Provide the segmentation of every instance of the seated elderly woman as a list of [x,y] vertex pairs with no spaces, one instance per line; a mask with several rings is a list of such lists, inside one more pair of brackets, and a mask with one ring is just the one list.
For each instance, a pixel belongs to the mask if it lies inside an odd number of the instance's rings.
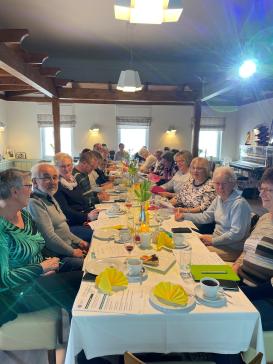
[[179,191],[170,201],[174,206],[182,206],[176,211],[181,212],[188,212],[195,213],[202,212],[208,208],[216,197],[216,193],[210,179],[209,164],[208,160],[200,157],[195,157],[192,161],[190,165],[190,170],[191,178],[181,185],[181,189]]
[[6,322],[15,319],[18,313],[35,311],[52,306],[59,306],[71,311],[73,303],[81,282],[82,272],[78,271],[54,274],[49,273],[58,272],[59,266],[59,258],[53,257],[45,260],[42,253],[45,243],[29,213],[24,209],[28,203],[32,186],[29,173],[20,171],[15,169],[9,169],[0,173],[0,289],[0,326]]
[[262,320],[263,330],[268,331],[273,329],[273,167],[266,169],[260,181],[260,195],[263,205],[269,212],[261,216],[250,236],[246,241],[244,245],[244,250],[242,254],[234,264],[233,268],[241,278],[242,282],[241,288],[248,297],[260,312]]
[[174,159],[178,168],[178,170],[171,179],[171,180],[160,186],[166,190],[166,192],[161,192],[160,195],[170,198],[174,197],[175,193],[178,193],[181,188],[181,187],[184,183],[190,179],[190,174],[189,170],[190,164],[192,160],[192,155],[189,151],[185,150],[175,154]]
[[142,147],[138,153],[145,161],[144,162],[140,167],[140,172],[146,173],[150,173],[149,172],[152,166],[156,163],[157,159],[153,154],[149,152],[149,151],[146,147]]
[[33,191],[28,205],[28,209],[33,219],[36,223],[45,241],[45,254],[48,256],[56,256],[60,258],[62,262],[62,267],[59,269],[63,271],[75,270],[79,270],[82,268],[84,251],[88,248],[89,244],[70,232],[70,230],[60,206],[54,197],[53,197],[58,188],[58,173],[55,167],[52,165],[44,163],[36,164],[32,169],[32,173]]
[[70,227],[71,232],[78,236],[85,241],[90,242],[92,235],[92,231],[87,223],[89,221],[95,220],[99,214],[92,203],[83,196],[84,192],[81,187],[77,182],[74,176],[72,175],[73,165],[72,157],[65,153],[57,153],[54,158],[55,165],[59,174],[59,178],[58,189],[54,196],[54,197],[58,202],[67,219],[67,222]]
[[177,212],[175,218],[179,221],[183,219],[189,220],[196,224],[206,224],[216,222],[215,228],[212,235],[202,235],[200,238],[207,247],[212,251],[217,252],[220,257],[226,261],[235,261],[241,253],[243,249],[243,244],[249,232],[251,217],[251,209],[247,202],[235,188],[236,184],[236,177],[234,171],[229,167],[219,167],[214,171],[213,178],[213,183],[216,190],[217,196],[207,210],[202,213],[193,214],[189,213]]

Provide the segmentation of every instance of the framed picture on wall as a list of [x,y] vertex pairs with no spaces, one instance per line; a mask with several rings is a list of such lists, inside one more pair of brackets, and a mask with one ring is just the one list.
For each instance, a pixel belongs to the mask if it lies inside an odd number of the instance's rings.
[[7,159],[15,159],[15,153],[13,149],[9,148],[7,148],[6,153]]
[[15,158],[18,159],[26,159],[26,153],[24,152],[16,152],[15,154]]

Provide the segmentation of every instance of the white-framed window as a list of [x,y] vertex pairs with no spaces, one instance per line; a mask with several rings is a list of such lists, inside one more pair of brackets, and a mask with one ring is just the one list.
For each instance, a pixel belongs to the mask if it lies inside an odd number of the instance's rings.
[[125,118],[117,117],[117,145],[122,142],[125,146],[125,150],[129,152],[131,156],[132,155],[139,151],[143,146],[149,147],[149,137],[151,118],[135,118],[131,117],[129,118]]
[[223,131],[219,130],[214,130],[212,129],[208,130],[204,129],[200,129],[199,136],[199,156],[207,158],[212,158],[218,161],[221,157],[222,137],[222,135]]
[[[55,153],[54,152],[54,134],[53,127],[47,127],[42,127],[40,128],[41,146],[41,158],[44,159],[52,159]],[[73,142],[72,144],[73,138],[73,128],[71,127],[61,127],[60,130],[61,147],[61,151],[70,155],[73,155]]]
[[221,160],[221,153],[223,132],[225,128],[225,117],[201,117],[200,123],[199,142],[198,148],[199,150],[199,156],[211,159],[217,160]]

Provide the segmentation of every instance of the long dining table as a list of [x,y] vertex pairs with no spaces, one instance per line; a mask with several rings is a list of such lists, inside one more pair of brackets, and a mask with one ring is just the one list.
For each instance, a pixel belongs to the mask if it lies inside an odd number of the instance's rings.
[[[202,304],[198,301],[188,310],[181,311],[159,310],[151,301],[150,292],[155,285],[162,281],[168,281],[182,285],[190,297],[194,297],[196,283],[192,278],[182,279],[177,261],[178,250],[163,250],[157,253],[163,260],[167,258],[172,263],[165,272],[152,269],[146,269],[147,275],[141,282],[131,282],[123,293],[115,293],[109,298],[104,296],[101,302],[106,303],[105,299],[113,300],[113,304],[103,305],[89,305],[90,299],[97,291],[94,282],[83,280],[74,304],[65,364],[74,364],[76,356],[83,349],[87,359],[108,355],[123,354],[126,350],[134,353],[155,352],[159,353],[188,352],[208,352],[230,354],[247,351],[249,347],[253,347],[257,352],[264,352],[263,332],[259,313],[247,298],[242,291],[229,291],[226,303],[223,307],[212,307]],[[96,238],[96,229],[109,226],[126,225],[127,219],[126,215],[110,219],[103,210],[94,226],[95,230],[90,250],[85,260],[84,270],[89,270],[99,260],[110,259],[123,265],[129,255],[122,245],[112,241],[103,241]],[[186,240],[192,247],[192,264],[223,264],[220,258],[214,253],[209,252],[199,238],[197,233],[192,232],[186,236]],[[167,231],[171,231],[171,227],[186,226],[191,226],[188,221],[176,222],[173,215],[161,225]],[[134,258],[151,252],[136,247],[131,254]],[[264,355],[263,364],[267,363]]]

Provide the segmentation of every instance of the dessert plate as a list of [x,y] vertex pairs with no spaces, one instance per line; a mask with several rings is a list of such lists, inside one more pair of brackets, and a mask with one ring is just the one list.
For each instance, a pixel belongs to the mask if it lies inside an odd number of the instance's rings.
[[116,268],[118,270],[123,272],[124,273],[127,268],[127,266],[122,262],[117,259],[111,258],[107,258],[105,259],[99,259],[95,260],[91,259],[86,265],[85,269],[90,273],[97,275],[98,275],[108,267]]
[[196,300],[195,302],[195,297],[191,296],[188,297],[188,301],[187,305],[183,306],[180,306],[169,303],[169,304],[164,302],[160,300],[151,292],[149,297],[151,305],[155,308],[163,312],[171,312],[169,311],[176,312],[184,312],[182,311],[188,312],[192,310],[195,306]]
[[221,291],[217,293],[216,297],[212,298],[205,297],[203,291],[200,285],[197,285],[194,290],[196,298],[197,298],[199,302],[205,305],[213,307],[221,307],[226,305],[227,301],[226,297],[221,293]]

